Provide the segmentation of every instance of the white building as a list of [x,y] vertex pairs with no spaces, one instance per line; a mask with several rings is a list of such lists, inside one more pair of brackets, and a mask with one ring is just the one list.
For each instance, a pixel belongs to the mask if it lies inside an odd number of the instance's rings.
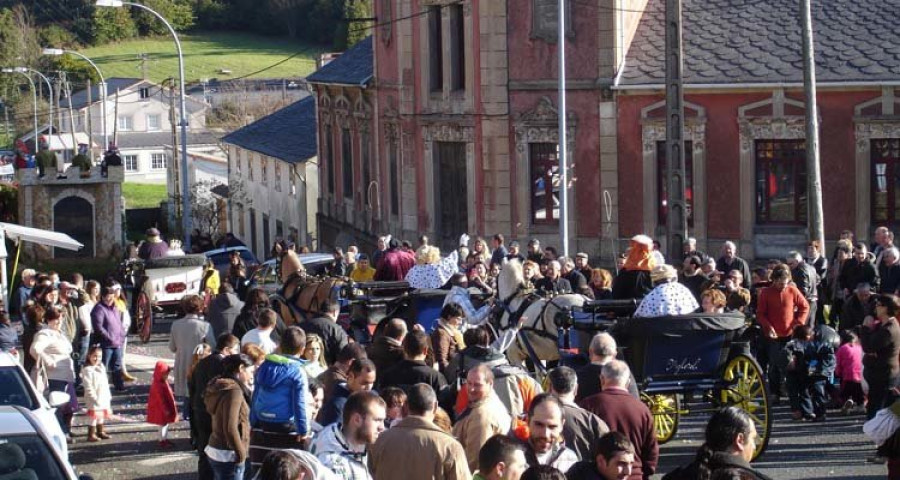
[[317,243],[316,217],[319,192],[317,151],[315,99],[307,97],[238,130],[222,138],[228,153],[230,185],[241,184],[250,200],[249,205],[232,201],[230,207],[231,231],[249,246],[259,258],[267,258],[274,241],[280,237],[290,239],[299,245],[305,245],[315,250]]
[[[166,167],[170,161],[166,146],[173,144],[173,125],[171,108],[174,104],[176,123],[179,116],[177,90],[173,99],[171,90],[150,81],[136,78],[110,78],[106,82],[107,98],[106,106],[107,130],[110,141],[114,141],[119,148],[125,168],[125,182],[164,183],[167,177]],[[62,99],[61,104],[62,112],[59,132],[71,132],[69,106],[74,110],[74,126],[76,132],[91,132],[94,144],[103,145],[102,103],[99,86],[93,85],[89,97],[87,89],[73,93],[71,99]],[[206,131],[206,115],[209,105],[188,96],[186,100],[188,127],[188,152],[213,153],[219,150],[216,136]],[[177,135],[180,142],[180,130]]]

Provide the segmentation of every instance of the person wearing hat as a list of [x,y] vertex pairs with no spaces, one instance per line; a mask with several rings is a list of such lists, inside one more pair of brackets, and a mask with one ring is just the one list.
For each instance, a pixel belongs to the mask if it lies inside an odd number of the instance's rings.
[[662,265],[652,268],[651,279],[655,287],[641,302],[634,314],[635,317],[656,317],[685,315],[697,311],[699,306],[692,292],[682,284],[677,282],[678,274],[674,267],[667,265]]
[[138,257],[144,260],[156,259],[164,257],[168,255],[169,247],[167,243],[160,238],[160,233],[158,229],[151,227],[146,232],[147,240],[140,246],[138,253]]
[[653,285],[650,274],[656,263],[652,255],[653,240],[645,235],[635,235],[631,240],[624,264],[617,275],[613,284],[613,299],[619,300],[634,299],[641,299],[653,289]]
[[593,270],[589,263],[589,257],[587,253],[583,252],[578,252],[575,256],[574,260],[575,264],[575,268],[589,281],[593,274]]
[[507,261],[517,260],[523,264],[527,258],[520,252],[520,245],[518,241],[510,241],[508,253],[506,257]]

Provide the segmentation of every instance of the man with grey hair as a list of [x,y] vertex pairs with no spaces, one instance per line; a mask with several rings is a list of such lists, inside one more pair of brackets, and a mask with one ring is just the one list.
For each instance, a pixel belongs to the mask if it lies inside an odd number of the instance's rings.
[[554,260],[549,262],[548,261],[546,275],[535,284],[536,289],[543,295],[549,296],[572,293],[572,287],[568,280],[561,277],[561,265],[559,261]]
[[750,283],[751,275],[749,265],[747,261],[737,256],[737,249],[735,244],[730,241],[725,241],[722,246],[720,258],[716,262],[719,270],[725,272],[736,270],[740,271],[743,278],[743,283],[739,286],[749,289],[751,285]]
[[791,270],[792,280],[797,288],[803,295],[809,304],[810,311],[809,311],[807,323],[814,326],[818,298],[817,293],[817,287],[819,283],[819,279],[814,267],[806,263],[802,254],[797,251],[790,251],[786,258],[786,263]]
[[617,360],[612,360],[602,367],[601,378],[603,391],[584,400],[582,406],[606,422],[611,430],[622,433],[632,442],[636,450],[636,458],[632,473],[633,478],[649,478],[655,471],[659,456],[659,450],[655,432],[653,415],[645,404],[628,393],[627,386],[631,379],[631,373],[627,363]]
[[576,267],[575,261],[570,257],[564,257],[560,259],[561,269],[561,276],[568,281],[573,292],[588,296],[589,298],[593,298],[593,292],[588,285],[588,280]]
[[693,237],[688,237],[683,243],[683,251],[682,260],[687,257],[692,255],[696,255],[703,261],[710,257],[705,253],[697,249],[697,239]]
[[[578,387],[575,397],[576,403],[584,399],[601,391],[600,375],[603,366],[609,362],[616,359],[618,349],[616,341],[609,333],[603,332],[597,334],[592,338],[588,351],[590,362],[576,371]],[[630,382],[628,386],[628,390],[635,398],[639,398],[639,393],[634,382]]]
[[560,399],[563,415],[563,429],[562,433],[566,446],[574,450],[580,460],[591,458],[591,454],[598,439],[610,430],[604,421],[592,413],[578,406],[575,402],[576,393],[579,387],[575,370],[571,368],[563,366],[554,369],[549,373],[550,391]]
[[879,287],[879,293],[896,295],[900,289],[900,263],[897,262],[900,257],[900,253],[896,247],[892,246],[884,249],[881,253],[881,261],[878,266],[879,276],[881,280]]

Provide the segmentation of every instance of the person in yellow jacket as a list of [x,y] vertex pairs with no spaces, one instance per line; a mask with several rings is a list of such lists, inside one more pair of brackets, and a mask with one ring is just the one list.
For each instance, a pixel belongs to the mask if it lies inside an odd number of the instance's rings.
[[[212,259],[207,259],[201,284],[201,291],[204,296],[211,296],[213,299],[220,292],[221,284],[220,275],[213,262]],[[204,303],[208,305],[208,301]]]
[[350,274],[350,278],[355,282],[373,282],[376,269],[371,267],[369,257],[365,254],[360,254],[355,266]]

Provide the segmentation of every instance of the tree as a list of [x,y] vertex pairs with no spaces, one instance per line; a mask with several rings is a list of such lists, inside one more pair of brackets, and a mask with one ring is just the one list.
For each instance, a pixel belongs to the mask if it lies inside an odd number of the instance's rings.
[[[214,239],[219,235],[221,225],[224,225],[228,217],[228,204],[232,203],[247,206],[252,204],[252,199],[240,180],[233,180],[227,186],[227,194],[223,196],[212,193],[213,189],[222,185],[219,181],[209,179],[196,182],[191,186],[189,191],[192,213],[192,222],[194,228]],[[179,195],[172,195],[172,200],[176,205],[180,205],[181,200]]]
[[93,22],[91,34],[91,40],[93,44],[98,45],[135,37],[137,34],[137,29],[134,21],[129,11],[123,8],[95,8],[93,15]]
[[[184,0],[147,0],[142,3],[158,13],[168,21],[176,31],[181,31],[190,28],[194,23],[194,13],[192,5]],[[139,31],[143,35],[168,35],[169,32],[166,26],[154,15],[142,9],[134,9],[133,15]]]
[[367,21],[360,21],[360,19],[367,19],[371,17],[372,8],[370,0],[346,0],[343,18],[339,31],[340,33],[336,33],[335,45],[338,50],[346,50],[367,37],[370,33],[370,29],[366,28],[371,24]]

